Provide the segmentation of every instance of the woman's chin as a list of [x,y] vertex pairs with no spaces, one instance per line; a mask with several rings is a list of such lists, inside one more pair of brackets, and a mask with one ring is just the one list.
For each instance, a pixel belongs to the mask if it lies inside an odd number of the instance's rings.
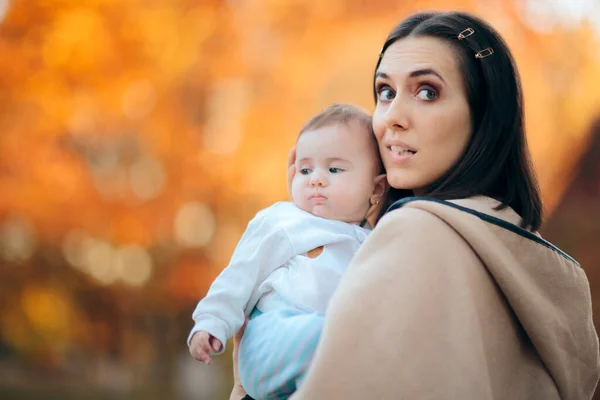
[[402,190],[416,190],[416,188],[420,188],[426,186],[422,181],[413,177],[408,176],[405,174],[389,174],[388,172],[387,179],[389,184],[391,188]]

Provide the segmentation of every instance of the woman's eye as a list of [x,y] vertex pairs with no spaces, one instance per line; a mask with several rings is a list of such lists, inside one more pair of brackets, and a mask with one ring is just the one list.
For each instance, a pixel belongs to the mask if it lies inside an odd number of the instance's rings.
[[306,168],[302,168],[301,170],[300,168],[300,173],[303,175],[308,175],[310,173],[310,169]]
[[383,86],[378,92],[379,100],[384,101],[389,101],[394,99],[395,95],[395,94],[389,87]]
[[437,98],[437,94],[434,90],[426,88],[422,88],[417,94],[417,97],[423,100],[428,101],[435,100],[433,99]]
[[329,168],[329,172],[334,174],[337,173],[344,171],[340,168],[332,167],[333,168]]

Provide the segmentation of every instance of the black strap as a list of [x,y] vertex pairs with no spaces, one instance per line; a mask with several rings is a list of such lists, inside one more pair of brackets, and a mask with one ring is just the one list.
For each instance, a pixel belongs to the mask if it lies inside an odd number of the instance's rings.
[[499,218],[483,213],[446,201],[429,197],[422,197],[416,196],[401,199],[393,203],[386,211],[386,213],[401,208],[408,203],[415,201],[428,201],[446,205],[473,215],[484,221],[495,225],[517,234],[524,238],[531,240],[552,250],[564,258],[572,262],[577,266],[580,267],[579,263],[572,257],[551,243],[534,234],[533,233]]
[[254,400],[253,398],[248,395],[247,395],[243,398],[241,399],[243,400]]

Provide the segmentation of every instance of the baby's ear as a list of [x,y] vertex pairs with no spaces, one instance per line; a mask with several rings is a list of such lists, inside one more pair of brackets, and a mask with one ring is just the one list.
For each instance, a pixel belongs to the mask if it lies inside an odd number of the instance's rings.
[[374,178],[374,187],[373,192],[370,198],[371,205],[378,204],[382,202],[387,192],[389,187],[386,174],[381,174]]

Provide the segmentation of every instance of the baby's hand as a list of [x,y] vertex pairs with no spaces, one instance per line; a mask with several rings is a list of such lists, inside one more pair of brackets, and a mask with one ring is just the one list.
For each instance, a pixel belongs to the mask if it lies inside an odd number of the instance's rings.
[[198,331],[193,335],[189,349],[190,353],[195,359],[208,365],[212,363],[210,356],[213,352],[217,352],[222,348],[222,343],[212,335],[205,331]]

